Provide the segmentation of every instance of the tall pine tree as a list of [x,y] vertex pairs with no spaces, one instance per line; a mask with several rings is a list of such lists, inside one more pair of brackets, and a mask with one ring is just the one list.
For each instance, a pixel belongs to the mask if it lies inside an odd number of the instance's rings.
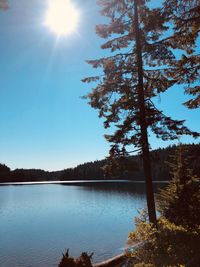
[[160,93],[164,92],[176,82],[173,78],[168,78],[168,66],[174,59],[174,55],[165,43],[161,41],[162,35],[168,29],[165,25],[165,16],[159,8],[149,8],[146,0],[101,0],[97,2],[102,7],[101,14],[109,19],[109,24],[96,25],[96,31],[99,36],[108,40],[102,45],[101,49],[108,49],[112,52],[110,56],[88,61],[94,68],[102,68],[102,73],[98,76],[83,79],[84,82],[94,82],[94,87],[91,92],[87,96],[90,105],[94,108],[99,110],[99,116],[104,118],[104,125],[106,129],[114,124],[115,129],[114,134],[105,136],[107,140],[111,143],[110,156],[116,158],[122,155],[127,156],[127,149],[132,145],[141,151],[143,162],[144,173],[146,182],[146,189],[148,212],[150,222],[156,224],[156,218],[152,179],[150,158],[149,154],[148,129],[158,137],[164,140],[175,139],[182,134],[193,135],[195,138],[198,134],[191,131],[183,125],[184,121],[174,120],[155,107],[154,100]]

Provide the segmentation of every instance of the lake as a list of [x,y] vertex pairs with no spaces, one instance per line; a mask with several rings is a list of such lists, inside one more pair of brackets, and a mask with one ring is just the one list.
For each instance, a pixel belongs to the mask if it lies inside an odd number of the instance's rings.
[[121,253],[123,249],[126,245],[128,233],[134,228],[134,222],[133,218],[138,215],[138,210],[146,206],[144,183],[137,183],[125,181],[120,181],[116,182],[97,182],[70,184],[71,183],[56,184],[46,184],[8,185],[0,186],[0,267],[46,267],[57,266],[64,250],[69,248],[71,256],[79,256],[82,251],[94,252],[93,262],[99,262]]

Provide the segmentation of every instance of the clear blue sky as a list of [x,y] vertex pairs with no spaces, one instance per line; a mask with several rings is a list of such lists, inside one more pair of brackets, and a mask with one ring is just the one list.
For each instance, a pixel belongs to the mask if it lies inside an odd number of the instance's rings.
[[[107,155],[109,147],[103,136],[105,130],[95,111],[81,97],[89,91],[90,87],[81,82],[82,77],[93,75],[94,71],[84,60],[96,58],[104,55],[99,46],[103,41],[95,35],[94,27],[104,19],[99,15],[97,6],[94,0],[75,1],[81,13],[80,21],[77,32],[57,41],[57,37],[43,25],[44,18],[48,2],[39,0],[10,0],[10,9],[6,11],[0,11],[0,142],[0,162],[4,163],[12,168],[41,168],[47,170],[56,170],[75,166],[78,164],[103,158]],[[199,132],[199,110],[190,111],[180,104],[188,97],[183,95],[181,88],[170,89],[166,95],[161,97],[161,102],[157,104],[170,115],[177,119],[187,119],[186,125]],[[151,142],[152,149],[161,146],[167,146],[170,142],[162,142],[152,137]],[[182,138],[182,142],[193,142],[193,138]]]

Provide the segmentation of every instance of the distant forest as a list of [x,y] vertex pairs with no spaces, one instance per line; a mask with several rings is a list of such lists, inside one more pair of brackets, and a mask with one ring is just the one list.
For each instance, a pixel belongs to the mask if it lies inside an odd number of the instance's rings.
[[[51,172],[38,169],[16,169],[11,171],[10,168],[3,164],[0,164],[0,182],[24,182],[37,181],[74,180],[88,180],[111,179],[127,179],[131,180],[140,181],[144,180],[144,177],[142,169],[142,159],[140,155],[138,155],[129,157],[136,167],[134,171],[124,171],[114,176],[105,176],[104,172],[102,168],[106,163],[106,159],[82,164],[74,168],[70,168],[59,171],[55,171]],[[153,179],[156,181],[160,181],[169,180],[170,176],[169,167],[167,163],[170,161],[170,155],[174,155],[176,150],[177,146],[173,145],[166,148],[161,148],[151,151],[152,169]],[[190,167],[196,175],[200,176],[200,144],[193,144],[189,145],[184,145],[185,149],[185,157],[188,157],[190,161]]]

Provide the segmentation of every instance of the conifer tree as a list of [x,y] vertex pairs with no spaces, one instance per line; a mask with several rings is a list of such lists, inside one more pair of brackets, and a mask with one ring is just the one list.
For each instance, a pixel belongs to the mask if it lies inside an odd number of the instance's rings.
[[174,224],[179,225],[185,227],[194,229],[199,227],[200,223],[200,216],[199,218],[200,210],[200,177],[193,174],[193,170],[188,166],[190,166],[189,162],[192,160],[192,156],[187,156],[187,151],[185,145],[180,145],[177,149],[176,154],[172,156],[170,162],[168,162],[171,172],[171,177],[172,179],[167,187],[163,189],[161,189],[157,196],[158,203],[158,207],[161,214]]
[[174,56],[170,49],[164,42],[160,41],[163,34],[167,29],[165,25],[165,16],[159,8],[148,8],[146,0],[101,0],[97,2],[102,7],[101,14],[109,19],[109,24],[96,25],[96,31],[99,36],[108,40],[100,47],[103,49],[109,49],[112,55],[95,60],[87,61],[95,68],[101,68],[102,72],[99,76],[84,78],[84,82],[94,82],[94,87],[91,92],[86,96],[89,100],[89,104],[94,108],[99,110],[99,117],[105,118],[104,125],[106,129],[114,124],[115,130],[114,134],[105,136],[107,140],[111,143],[110,156],[117,158],[123,155],[127,156],[127,151],[131,145],[140,150],[143,160],[143,164],[146,187],[147,202],[149,218],[150,222],[156,224],[156,218],[149,151],[148,134],[148,129],[158,137],[164,140],[175,139],[180,135],[184,134],[196,136],[199,134],[191,131],[183,125],[184,121],[175,120],[165,114],[156,108],[154,101],[155,97],[164,92],[176,82],[173,78],[168,78],[168,70],[165,68],[174,60]]
[[165,41],[167,45],[174,49],[179,49],[179,53],[182,49],[182,56],[178,59],[173,62],[172,67],[168,75],[173,78],[177,84],[185,85],[185,93],[190,95],[193,97],[184,103],[188,108],[192,109],[196,108],[200,106],[200,88],[199,84],[200,80],[200,54],[198,50],[198,46],[200,29],[200,0],[164,0],[164,6],[163,13],[172,26],[171,28],[172,34]]

